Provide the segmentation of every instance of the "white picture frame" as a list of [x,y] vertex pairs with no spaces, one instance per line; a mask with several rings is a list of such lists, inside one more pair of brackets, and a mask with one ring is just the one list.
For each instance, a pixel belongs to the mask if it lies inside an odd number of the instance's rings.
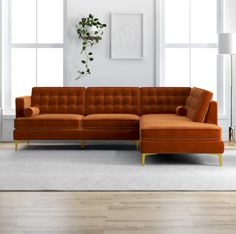
[[134,60],[143,59],[144,55],[144,39],[143,30],[144,32],[143,25],[144,17],[142,13],[111,13],[111,59],[121,59]]

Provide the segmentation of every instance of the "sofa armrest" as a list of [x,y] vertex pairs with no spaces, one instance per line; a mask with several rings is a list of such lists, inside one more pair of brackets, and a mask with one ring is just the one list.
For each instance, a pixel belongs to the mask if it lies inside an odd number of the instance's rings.
[[217,118],[218,113],[218,109],[217,102],[215,101],[211,101],[209,105],[209,107],[206,115],[205,118],[204,122],[206,123],[210,123],[218,125],[218,116]]
[[30,107],[31,107],[31,96],[24,96],[20,97],[17,97],[16,100],[16,118],[20,117],[24,117],[24,109]]

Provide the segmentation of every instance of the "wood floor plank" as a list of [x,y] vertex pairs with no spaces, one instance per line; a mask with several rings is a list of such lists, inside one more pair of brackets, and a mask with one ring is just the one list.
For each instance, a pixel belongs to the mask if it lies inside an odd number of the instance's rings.
[[25,234],[39,234],[43,233],[52,234],[56,233],[71,234],[150,234],[158,233],[165,234],[226,234],[236,233],[236,192],[0,192],[0,234],[20,233]]

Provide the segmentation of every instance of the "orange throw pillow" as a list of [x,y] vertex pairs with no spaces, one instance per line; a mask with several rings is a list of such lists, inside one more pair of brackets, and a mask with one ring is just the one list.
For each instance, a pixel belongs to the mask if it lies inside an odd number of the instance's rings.
[[32,107],[24,109],[24,116],[27,117],[32,117],[38,115],[39,115],[40,111],[41,110],[37,107]]
[[176,110],[176,114],[182,116],[186,116],[187,112],[187,109],[183,106],[177,106],[175,112]]

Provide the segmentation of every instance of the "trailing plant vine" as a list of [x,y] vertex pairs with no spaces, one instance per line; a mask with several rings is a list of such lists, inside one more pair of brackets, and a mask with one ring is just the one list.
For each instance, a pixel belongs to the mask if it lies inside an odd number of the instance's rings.
[[79,75],[76,79],[76,80],[80,78],[88,75],[91,74],[91,70],[88,63],[94,61],[93,53],[89,50],[88,52],[88,48],[93,46],[98,43],[102,40],[103,30],[103,28],[107,27],[107,25],[100,22],[98,18],[96,18],[91,14],[86,18],[82,18],[78,25],[76,25],[77,33],[79,36],[79,38],[83,40],[82,45],[81,54],[83,54],[84,55],[82,61],[81,59],[81,63],[85,66],[83,70],[78,71]]

